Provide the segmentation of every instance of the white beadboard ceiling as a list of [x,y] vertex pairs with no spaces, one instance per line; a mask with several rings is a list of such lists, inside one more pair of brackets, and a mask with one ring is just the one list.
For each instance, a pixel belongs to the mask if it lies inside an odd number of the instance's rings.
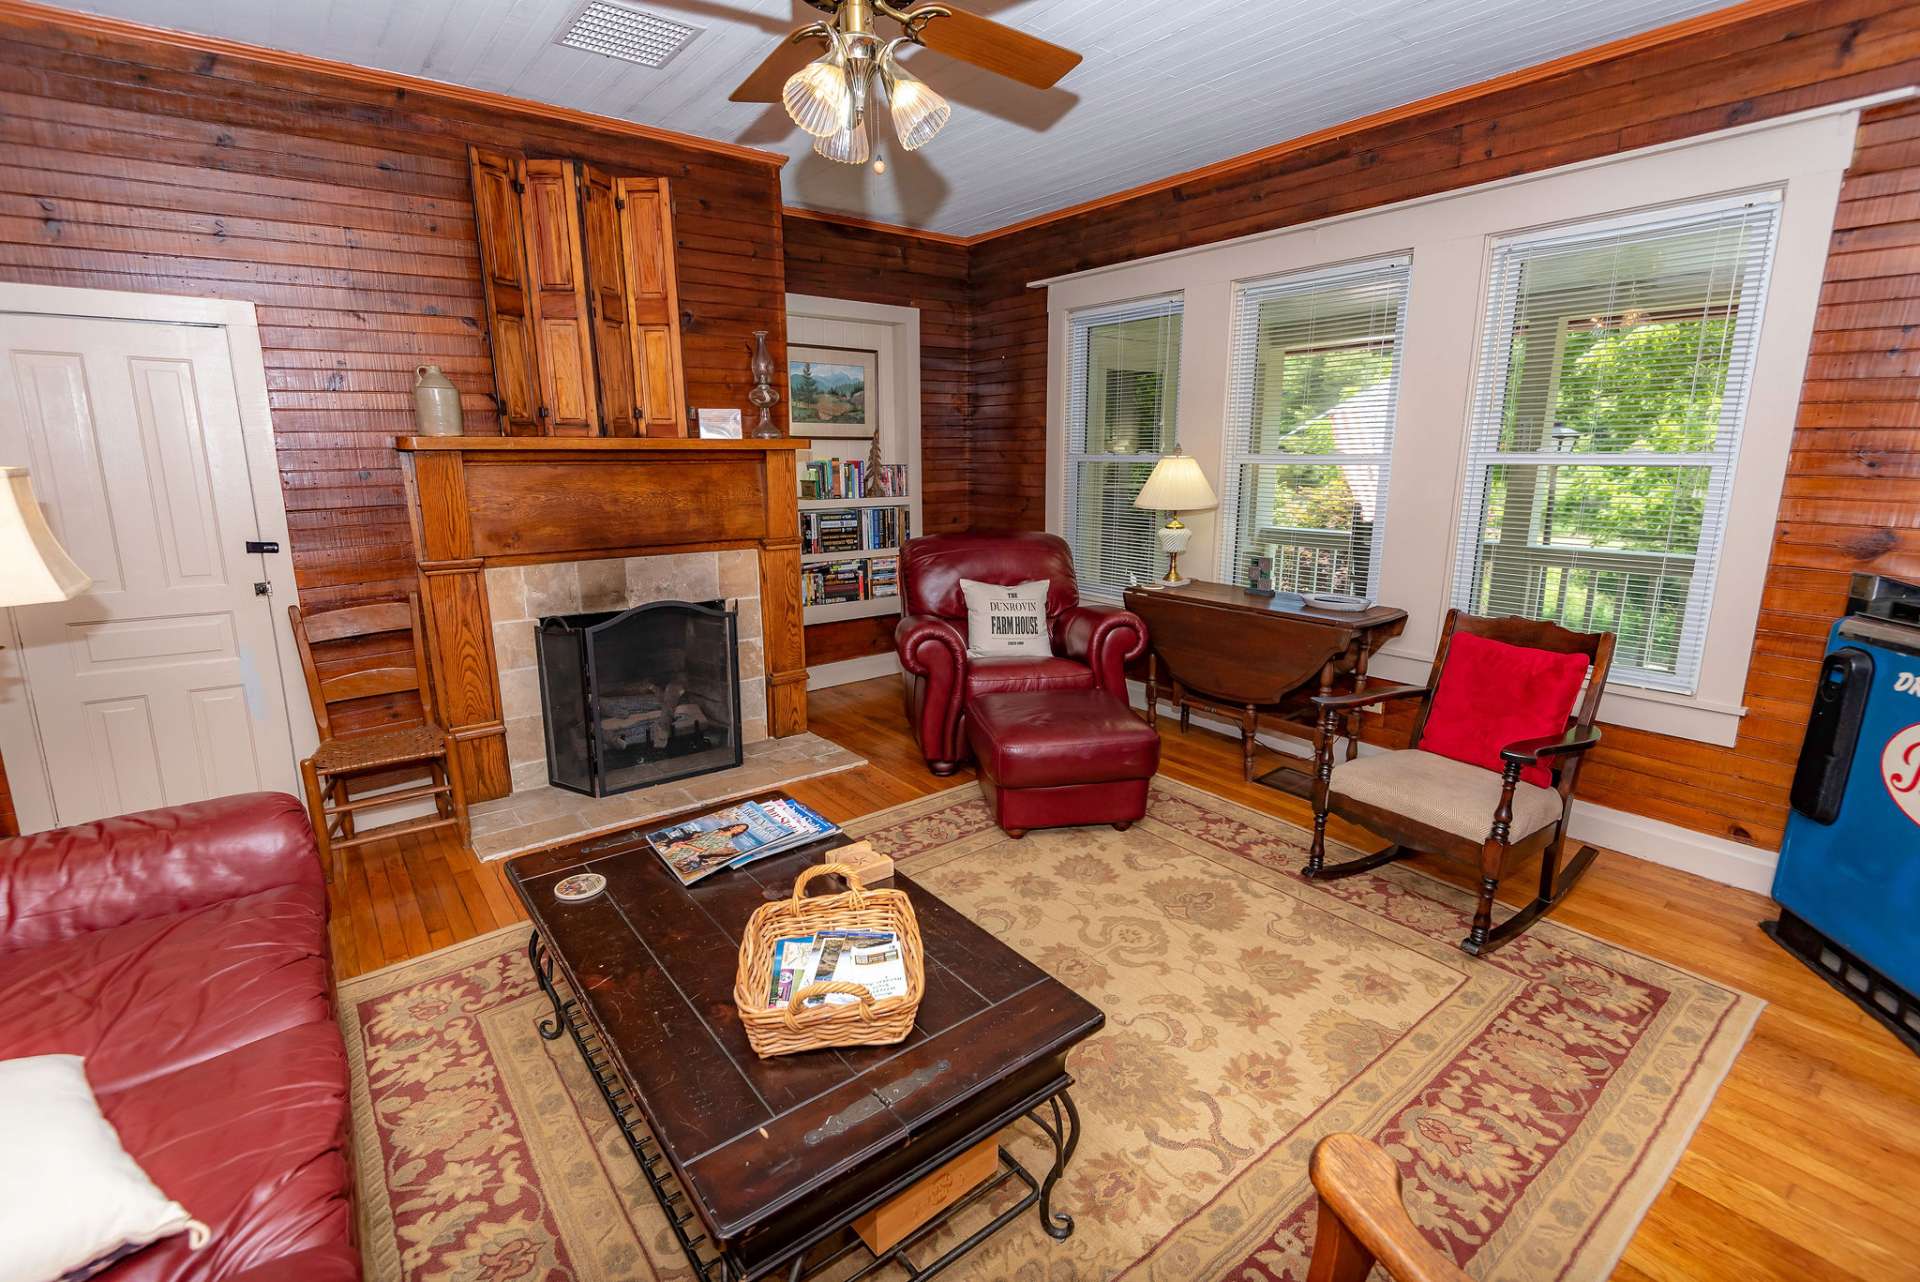
[[727,96],[785,32],[820,15],[799,0],[647,0],[632,6],[702,28],[663,68],[652,69],[555,44],[586,0],[63,0],[67,7],[406,73],[787,153],[795,158],[782,171],[787,204],[961,236],[973,235],[1724,6],[1724,0],[1257,0],[962,0],[966,8],[1083,52],[1086,60],[1051,91],[1036,91],[920,49],[907,61],[955,106],[947,130],[920,152],[905,153],[888,137],[879,150],[884,175],[815,157],[780,107],[729,103]]

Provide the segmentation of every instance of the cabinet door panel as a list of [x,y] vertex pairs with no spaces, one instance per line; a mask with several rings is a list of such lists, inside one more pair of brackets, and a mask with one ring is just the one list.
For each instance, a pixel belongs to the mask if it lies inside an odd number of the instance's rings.
[[594,361],[597,372],[602,429],[605,435],[627,437],[644,435],[639,393],[634,379],[634,353],[630,338],[625,266],[619,221],[619,203],[613,177],[582,163],[578,175],[581,206],[582,245],[592,329]]
[[540,337],[537,353],[542,405],[547,412],[544,431],[552,435],[595,435],[599,430],[589,329],[590,321],[580,247],[577,189],[573,164],[563,160],[535,160],[525,162],[526,177],[522,200],[532,278],[532,300]]
[[683,436],[687,429],[669,182],[656,178],[618,178],[615,185],[621,204],[619,212],[629,308],[629,332],[635,384],[639,392],[646,436]]
[[499,431],[512,435],[540,434],[537,344],[532,331],[533,312],[520,197],[524,184],[524,158],[517,153],[469,148],[475,219],[499,411]]

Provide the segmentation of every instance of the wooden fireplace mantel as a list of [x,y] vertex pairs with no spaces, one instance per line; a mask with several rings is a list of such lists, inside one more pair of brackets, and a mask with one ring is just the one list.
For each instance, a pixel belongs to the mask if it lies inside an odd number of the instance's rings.
[[777,738],[806,730],[806,693],[794,452],[810,446],[806,439],[740,440],[622,438],[401,437],[395,442],[401,455],[437,700],[454,739],[455,759],[471,799],[505,796],[512,788],[484,570],[489,566],[748,548],[759,552],[763,646],[769,733]]

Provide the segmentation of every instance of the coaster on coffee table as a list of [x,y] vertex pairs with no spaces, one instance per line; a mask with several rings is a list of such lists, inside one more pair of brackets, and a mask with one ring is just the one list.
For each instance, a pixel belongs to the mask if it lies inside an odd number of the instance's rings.
[[603,892],[607,883],[604,875],[597,873],[578,873],[562,879],[554,887],[555,898],[565,902],[577,902],[589,899]]

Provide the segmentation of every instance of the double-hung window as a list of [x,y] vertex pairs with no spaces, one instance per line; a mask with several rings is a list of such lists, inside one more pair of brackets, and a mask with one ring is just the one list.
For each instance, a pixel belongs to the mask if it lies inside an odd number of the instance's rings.
[[1275,587],[1290,591],[1371,594],[1382,540],[1410,264],[1400,256],[1303,272],[1239,285],[1235,292],[1223,510],[1232,522],[1224,564],[1233,581],[1245,583],[1251,557],[1271,557]]
[[1158,459],[1175,449],[1178,378],[1181,350],[1182,298],[1170,296],[1075,312],[1069,316],[1069,374],[1065,461],[1064,531],[1073,553],[1080,588],[1088,595],[1118,597],[1132,582],[1152,582],[1157,576],[1158,547],[1155,532],[1166,516],[1132,506]]
[[1464,500],[1453,590],[1454,604],[1479,614],[1514,614],[1617,635],[1613,681],[1688,694],[1695,690],[1777,226],[1779,193],[1768,192],[1500,239],[1493,246],[1486,318],[1472,404]]

